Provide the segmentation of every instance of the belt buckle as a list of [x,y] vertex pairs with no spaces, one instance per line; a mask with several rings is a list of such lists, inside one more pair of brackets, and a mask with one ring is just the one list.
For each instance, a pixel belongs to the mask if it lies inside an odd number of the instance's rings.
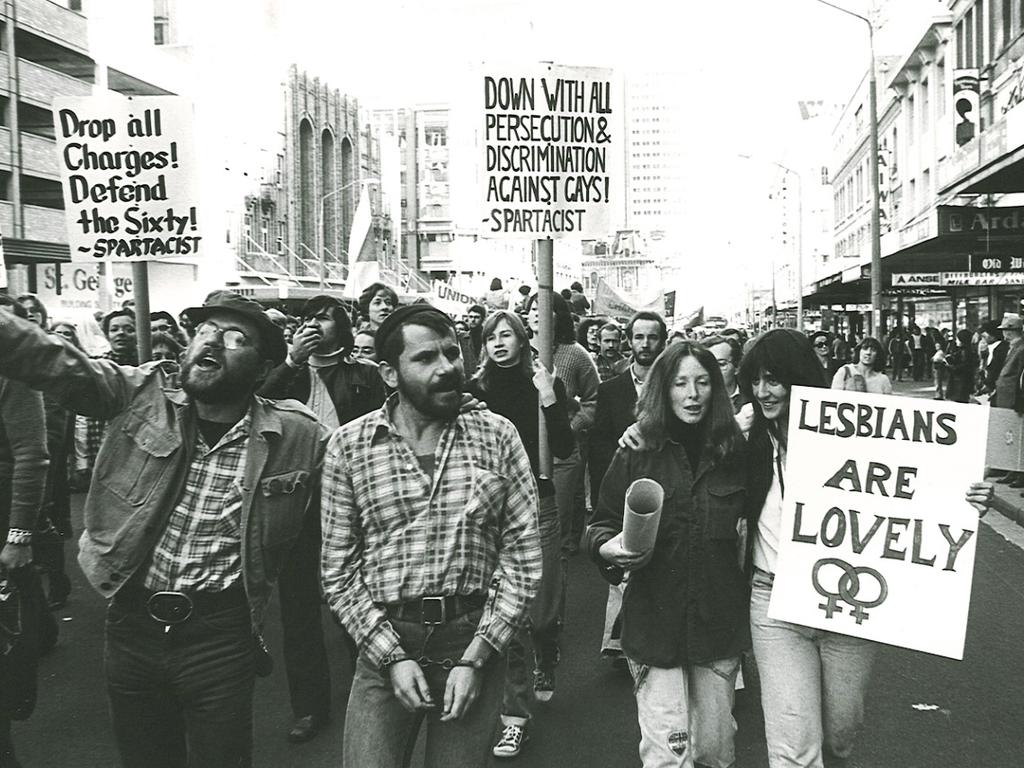
[[152,619],[168,626],[180,624],[188,620],[193,613],[194,605],[192,600],[186,593],[174,591],[159,591],[152,594],[146,601],[146,608],[149,615]]
[[447,619],[446,615],[445,598],[442,596],[430,596],[421,598],[422,625],[439,625],[445,623]]

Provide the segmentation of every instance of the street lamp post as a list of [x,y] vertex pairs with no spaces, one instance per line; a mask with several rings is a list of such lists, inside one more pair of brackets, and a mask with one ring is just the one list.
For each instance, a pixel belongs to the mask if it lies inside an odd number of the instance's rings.
[[356,180],[342,186],[320,197],[318,204],[317,219],[317,234],[320,239],[319,258],[319,266],[320,290],[324,290],[326,286],[326,261],[325,257],[326,247],[326,234],[323,230],[325,201],[358,184],[373,184],[380,183],[380,179],[370,178]]
[[[799,173],[787,166],[777,161],[771,160],[765,160],[780,169],[786,174],[795,177],[797,184],[797,205],[798,203],[796,274],[797,292],[796,329],[803,332],[804,309],[803,304],[803,271],[802,264],[803,258],[802,181]],[[773,311],[775,313],[775,282],[774,259],[773,255],[772,291]],[[738,157],[750,160],[756,159],[749,155],[739,154]],[[777,317],[773,320],[777,325]]]
[[870,59],[869,76],[869,170],[872,188],[871,237],[871,289],[872,323],[871,332],[880,338],[881,330],[882,296],[881,259],[880,202],[878,158],[879,148],[877,102],[877,85],[875,61],[873,24],[869,18],[832,3],[827,0],[815,0],[820,3],[863,21],[868,26]]

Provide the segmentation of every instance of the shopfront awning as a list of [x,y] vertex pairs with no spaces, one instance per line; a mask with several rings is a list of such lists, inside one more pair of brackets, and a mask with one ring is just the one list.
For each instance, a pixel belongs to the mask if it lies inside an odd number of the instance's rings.
[[955,195],[1011,193],[1024,192],[1024,145],[982,166],[977,168],[962,176],[946,187],[940,190],[940,195]]
[[3,242],[3,252],[4,260],[8,266],[18,264],[30,264],[64,262],[70,262],[69,245],[49,242],[24,240],[4,237]]

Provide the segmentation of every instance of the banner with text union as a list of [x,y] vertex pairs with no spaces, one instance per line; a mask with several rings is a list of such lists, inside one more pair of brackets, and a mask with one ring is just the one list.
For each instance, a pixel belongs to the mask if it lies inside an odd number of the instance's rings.
[[791,396],[784,498],[776,572],[768,615],[773,618],[958,659],[963,657],[978,530],[979,514],[963,497],[971,483],[984,477],[988,409],[976,405],[794,386]]
[[612,114],[612,70],[548,65],[508,70],[486,65],[478,84],[483,101],[482,150],[482,180],[483,204],[481,234],[488,237],[551,238],[605,237],[611,229],[611,199],[613,195],[612,144],[622,140]]

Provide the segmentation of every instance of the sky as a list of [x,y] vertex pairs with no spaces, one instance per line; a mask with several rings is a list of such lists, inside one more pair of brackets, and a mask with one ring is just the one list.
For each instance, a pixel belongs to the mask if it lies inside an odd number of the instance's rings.
[[[545,62],[614,68],[618,73],[668,71],[694,109],[688,127],[687,173],[699,180],[689,204],[696,226],[693,254],[720,253],[723,248],[737,247],[741,268],[761,269],[763,265],[742,263],[746,253],[763,251],[756,239],[771,211],[764,203],[768,186],[776,182],[772,162],[792,163],[800,99],[847,103],[865,74],[870,57],[865,23],[813,0],[738,0],[700,3],[663,0],[433,0],[378,0],[368,3],[309,0],[264,0],[268,25],[274,30],[273,53],[284,63],[294,62],[370,108],[454,101],[460,74],[479,62]],[[934,0],[834,0],[857,14],[877,13],[876,53],[905,53],[923,31],[931,15],[948,11],[948,2]],[[734,209],[761,206],[749,224],[730,247],[721,240],[735,222]],[[236,41],[244,55],[255,55],[244,39]],[[737,161],[737,155],[748,155],[754,162]]]

